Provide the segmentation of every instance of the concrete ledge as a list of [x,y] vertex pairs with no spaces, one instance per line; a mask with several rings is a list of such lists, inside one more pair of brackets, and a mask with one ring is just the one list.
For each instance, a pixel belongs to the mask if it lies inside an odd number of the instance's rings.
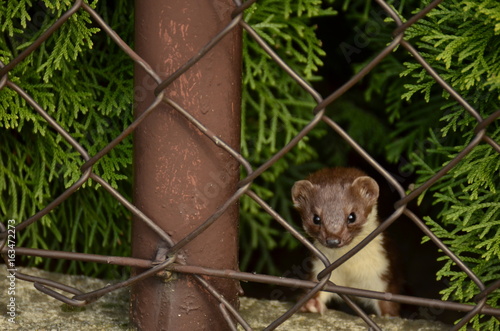
[[[328,310],[324,315],[305,313],[299,313],[294,315],[277,329],[291,331],[295,330],[350,331],[365,331],[369,328],[361,318],[338,311],[332,310]],[[291,303],[285,303],[277,301],[273,301],[259,300],[251,298],[242,298],[240,312],[247,322],[256,330],[261,330],[267,326],[274,320],[286,312],[291,307]],[[389,318],[372,316],[374,321],[385,331],[409,331],[413,330],[426,331],[442,331],[449,330],[450,326],[447,326],[441,323],[423,320],[408,320],[400,318]]]
[[[3,264],[0,268],[0,325],[3,330],[33,330],[44,331],[67,330],[135,330],[130,326],[128,313],[129,305],[128,301],[129,295],[128,289],[121,289],[105,296],[94,303],[82,308],[74,308],[36,290],[31,282],[15,280],[15,295],[10,295],[9,290],[11,286],[6,268]],[[284,323],[278,330],[328,330],[345,331],[367,330],[367,326],[360,318],[330,309],[325,315],[299,313],[295,315]],[[264,328],[288,309],[291,304],[277,301],[258,300],[251,298],[241,298],[241,314],[254,330],[260,330]],[[20,268],[19,271],[35,276],[46,278],[72,286],[86,292],[101,288],[108,283],[102,280],[80,276],[72,276],[48,272],[33,268]],[[439,323],[421,320],[408,320],[396,318],[384,318],[374,317],[375,321],[385,330],[404,331],[412,330],[429,331],[449,330],[449,326]],[[9,308],[7,304],[15,297],[15,323],[9,322]]]
[[[10,281],[5,265],[1,265],[0,270],[0,330],[7,326],[7,330],[30,330],[45,331],[68,330],[129,330],[128,305],[128,290],[124,289],[105,296],[94,303],[84,307],[73,307],[65,304],[35,289],[33,283],[20,280],[15,281],[15,296],[9,295]],[[99,289],[106,285],[107,281],[81,276],[72,276],[48,272],[33,268],[19,268],[19,271],[33,276],[47,278],[79,289],[86,292]],[[11,297],[15,297],[15,323],[9,322],[8,308],[7,304]]]

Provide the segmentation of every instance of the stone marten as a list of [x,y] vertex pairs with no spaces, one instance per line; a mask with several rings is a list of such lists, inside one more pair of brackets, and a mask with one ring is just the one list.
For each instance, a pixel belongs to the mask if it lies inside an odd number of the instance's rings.
[[[360,242],[375,229],[380,223],[377,211],[377,201],[379,194],[379,187],[376,181],[358,169],[338,167],[316,171],[305,180],[296,181],[292,189],[292,197],[294,205],[300,214],[305,231],[315,240],[315,246],[324,253],[331,263],[338,259]],[[395,262],[388,250],[386,234],[382,233],[366,246],[340,266],[332,271],[330,279],[336,285],[382,292],[399,293],[401,281],[394,270]],[[363,298],[358,299],[380,316],[399,316],[400,305],[395,302]],[[323,313],[327,309],[326,304],[332,299],[342,300],[337,294],[320,291],[302,307],[302,311]],[[313,268],[311,278],[315,281],[318,273],[326,267],[316,258],[313,263]]]

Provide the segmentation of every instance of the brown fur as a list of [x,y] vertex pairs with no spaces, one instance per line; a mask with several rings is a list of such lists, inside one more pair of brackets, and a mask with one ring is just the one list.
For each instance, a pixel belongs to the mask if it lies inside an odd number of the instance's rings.
[[[311,175],[305,180],[296,182],[292,189],[292,196],[294,204],[301,216],[305,231],[318,242],[317,246],[332,262],[356,245],[378,226],[377,201],[379,194],[379,188],[377,183],[363,172],[354,168],[339,168],[323,169]],[[394,293],[398,293],[401,283],[394,269],[394,261],[393,256],[388,249],[389,243],[384,234],[380,234],[377,238],[337,269],[332,272],[331,281],[337,280],[337,285],[357,287]],[[362,299],[372,305],[377,314],[395,316],[399,316],[399,306],[396,302]],[[331,298],[337,296],[326,292],[320,292],[305,304],[304,310],[314,312],[323,312],[326,308],[325,304]],[[324,267],[316,260],[315,273],[311,278],[316,279],[316,274]],[[348,279],[362,279],[356,282]],[[371,267],[368,263],[378,263]]]

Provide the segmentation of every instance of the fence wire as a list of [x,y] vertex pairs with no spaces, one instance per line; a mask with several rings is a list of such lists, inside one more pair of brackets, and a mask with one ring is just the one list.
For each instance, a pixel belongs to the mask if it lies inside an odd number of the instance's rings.
[[[477,110],[469,104],[430,66],[413,46],[403,38],[405,31],[439,4],[442,0],[433,1],[427,7],[404,22],[396,11],[383,0],[375,1],[397,25],[392,42],[388,45],[346,83],[325,98],[289,67],[257,33],[244,21],[242,13],[257,0],[243,2],[234,1],[237,7],[232,14],[232,21],[170,77],[164,80],[108,26],[104,20],[87,4],[81,0],[77,0],[69,10],[65,13],[32,44],[8,64],[0,63],[0,89],[7,88],[16,92],[65,140],[79,153],[85,162],[81,169],[81,178],[36,214],[16,226],[15,230],[20,231],[39,220],[71,195],[90,179],[99,184],[134,215],[152,229],[169,245],[167,258],[162,262],[128,257],[110,256],[16,247],[16,255],[23,255],[143,268],[147,270],[122,282],[87,293],[57,282],[17,272],[15,277],[32,282],[37,289],[63,302],[77,306],[86,305],[115,290],[162,272],[176,272],[190,274],[220,302],[220,309],[231,327],[233,318],[246,330],[252,329],[238,312],[201,275],[272,284],[288,287],[308,289],[307,294],[283,315],[270,324],[266,329],[274,329],[299,310],[302,305],[320,290],[332,291],[339,294],[369,326],[376,330],[380,330],[379,326],[347,296],[352,295],[440,309],[447,309],[465,312],[464,316],[452,329],[457,330],[468,323],[476,314],[484,314],[500,317],[500,309],[489,308],[486,303],[489,294],[500,287],[500,279],[487,287],[425,224],[407,205],[442,177],[480,143],[487,143],[500,153],[500,146],[486,132],[489,124],[500,117],[500,110],[483,119]],[[466,148],[424,184],[407,194],[398,181],[354,140],[346,132],[340,125],[324,114],[326,108],[357,83],[398,46],[404,47],[447,92],[477,120],[475,136]],[[149,108],[118,136],[97,154],[92,155],[84,148],[25,91],[8,78],[8,73],[46,40],[73,15],[82,10],[90,14],[93,21],[139,66],[146,71],[157,84],[155,91],[156,98]],[[199,227],[179,242],[174,242],[168,234],[159,227],[138,208],[99,176],[92,172],[92,166],[131,133],[162,102],[168,104],[181,114],[217,146],[232,156],[246,171],[246,177],[239,182],[238,188],[226,202]],[[163,90],[206,55],[224,36],[238,26],[248,33],[270,56],[277,64],[314,98],[316,105],[313,111],[314,117],[291,141],[257,169],[253,169],[249,161],[233,149],[182,107],[164,95]],[[394,212],[369,236],[339,260],[330,265],[321,253],[258,195],[249,188],[252,182],[284,155],[320,123],[325,123],[334,131],[379,173],[386,179],[399,195]],[[474,305],[396,294],[389,297],[384,293],[337,286],[328,281],[330,273],[369,243],[374,238],[397,220],[402,215],[407,215],[432,242],[456,263],[480,289]],[[176,253],[216,221],[225,210],[243,195],[249,196],[317,257],[325,263],[326,268],[319,276],[320,282],[310,281],[230,270],[219,270],[174,262]],[[6,261],[8,228],[0,222],[0,249]],[[73,295],[69,296],[58,293],[56,289]]]

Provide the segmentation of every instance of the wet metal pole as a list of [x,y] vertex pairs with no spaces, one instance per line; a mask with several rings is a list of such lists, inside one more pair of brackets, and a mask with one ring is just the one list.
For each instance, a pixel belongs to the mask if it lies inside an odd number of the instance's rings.
[[[236,184],[239,179],[239,164],[229,154],[218,147],[175,109],[162,102],[136,130],[134,137],[134,204],[177,242],[190,233],[214,213],[237,189]],[[230,22],[233,5],[232,0],[135,0],[135,49],[164,80],[192,57],[221,30]],[[165,95],[186,110],[233,148],[238,150],[240,131],[241,49],[241,32],[237,27],[227,35],[197,63],[164,89]],[[218,302],[193,276],[177,273],[167,280],[154,276],[138,283],[132,288],[130,313],[132,322],[140,330],[223,330],[230,329],[220,310]],[[177,261],[190,265],[237,270],[238,262],[238,207],[236,202],[204,232],[179,251]],[[138,219],[134,219],[132,256],[137,258],[154,259],[161,241],[151,229]],[[135,117],[145,111],[154,101],[154,89],[159,85],[136,65],[135,74]],[[234,280],[205,277],[203,278],[237,308],[239,283]],[[136,274],[144,269],[133,269],[131,273]]]

